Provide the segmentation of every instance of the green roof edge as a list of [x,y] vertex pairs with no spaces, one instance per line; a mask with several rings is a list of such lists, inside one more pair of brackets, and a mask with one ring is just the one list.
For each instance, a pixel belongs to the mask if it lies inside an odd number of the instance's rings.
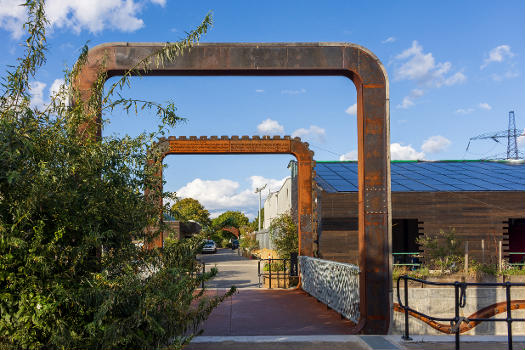
[[[429,163],[450,162],[492,162],[503,163],[512,162],[508,160],[492,160],[480,159],[478,160],[474,159],[470,159],[468,160],[434,160],[436,161],[430,160],[391,160],[391,163],[419,163],[417,162],[425,163]],[[340,161],[336,160],[326,161],[321,161],[315,160],[316,163],[357,163],[357,160],[350,160]]]

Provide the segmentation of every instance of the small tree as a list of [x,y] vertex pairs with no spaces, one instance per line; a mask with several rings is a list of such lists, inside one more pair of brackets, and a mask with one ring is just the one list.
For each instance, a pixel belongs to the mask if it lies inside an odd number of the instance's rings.
[[453,272],[457,271],[460,267],[463,257],[462,246],[463,248],[463,242],[456,237],[454,228],[453,230],[446,231],[440,230],[440,232],[436,234],[426,233],[425,235],[418,237],[416,242],[420,245],[423,251],[422,255],[425,262],[427,264],[432,268],[436,268],[444,272],[444,270],[449,270]]
[[177,200],[175,204],[171,206],[170,212],[173,217],[177,220],[185,222],[192,220],[197,222],[204,226],[208,226],[211,224],[210,215],[209,211],[197,200],[192,198],[185,198],[183,199]]
[[281,258],[289,259],[292,252],[298,252],[298,233],[297,226],[292,217],[289,213],[285,213],[272,220],[269,229],[271,238],[275,246],[278,253]]

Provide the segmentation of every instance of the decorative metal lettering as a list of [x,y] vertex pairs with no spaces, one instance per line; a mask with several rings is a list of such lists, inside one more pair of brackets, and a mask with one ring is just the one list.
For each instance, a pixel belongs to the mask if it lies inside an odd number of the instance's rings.
[[355,265],[331,261],[305,256],[299,256],[300,270],[302,289],[314,297],[353,322],[358,323],[360,317],[359,304],[360,306],[359,287],[359,267]]

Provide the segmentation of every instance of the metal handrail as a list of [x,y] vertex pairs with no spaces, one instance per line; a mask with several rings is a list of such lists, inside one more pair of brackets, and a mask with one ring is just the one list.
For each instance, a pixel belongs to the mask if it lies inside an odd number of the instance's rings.
[[509,260],[509,265],[512,266],[525,266],[525,252],[507,252],[508,255],[523,255],[523,257],[522,262],[512,263]]
[[[278,285],[280,276],[286,277],[288,272],[288,276],[291,276],[292,268],[291,264],[291,259],[277,258],[269,258],[267,259],[258,259],[258,270],[259,286],[260,289],[261,285],[261,276],[268,276],[269,280],[269,288],[272,289],[272,265],[271,267],[272,262],[283,261],[283,266],[282,275],[279,273],[282,271],[274,271],[274,277],[276,272],[277,274]],[[261,272],[261,261],[268,261],[268,273]],[[288,265],[289,267],[287,270],[287,261],[290,262]]]
[[[409,326],[408,317],[410,312],[433,321],[448,321],[451,325],[451,329],[455,334],[455,349],[460,350],[460,326],[462,322],[480,321],[491,322],[507,322],[508,344],[508,349],[512,350],[512,322],[525,322],[525,318],[519,318],[513,319],[511,316],[511,304],[510,287],[525,286],[525,283],[519,283],[503,282],[505,283],[493,282],[482,283],[474,282],[438,282],[423,280],[406,275],[402,275],[397,280],[397,297],[399,306],[405,311],[405,329],[402,340],[411,340],[409,333]],[[409,307],[408,302],[408,280],[410,280],[424,284],[439,286],[453,286],[455,297],[455,316],[452,318],[434,317],[420,312]],[[506,287],[506,294],[507,318],[465,318],[459,316],[459,309],[465,307],[466,303],[466,290],[468,286],[502,287]],[[404,305],[401,301],[399,288],[401,279],[404,279],[404,296],[405,302]]]

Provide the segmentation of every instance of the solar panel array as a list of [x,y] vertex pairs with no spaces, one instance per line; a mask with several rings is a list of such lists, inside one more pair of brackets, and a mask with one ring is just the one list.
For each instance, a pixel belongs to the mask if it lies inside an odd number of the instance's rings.
[[[453,161],[421,162],[391,162],[391,181],[392,191],[398,192],[457,191],[525,191],[525,163],[500,162],[488,161]],[[337,162],[318,162],[315,167],[316,175],[315,180],[319,186],[327,192],[358,192],[358,183],[357,162]]]

